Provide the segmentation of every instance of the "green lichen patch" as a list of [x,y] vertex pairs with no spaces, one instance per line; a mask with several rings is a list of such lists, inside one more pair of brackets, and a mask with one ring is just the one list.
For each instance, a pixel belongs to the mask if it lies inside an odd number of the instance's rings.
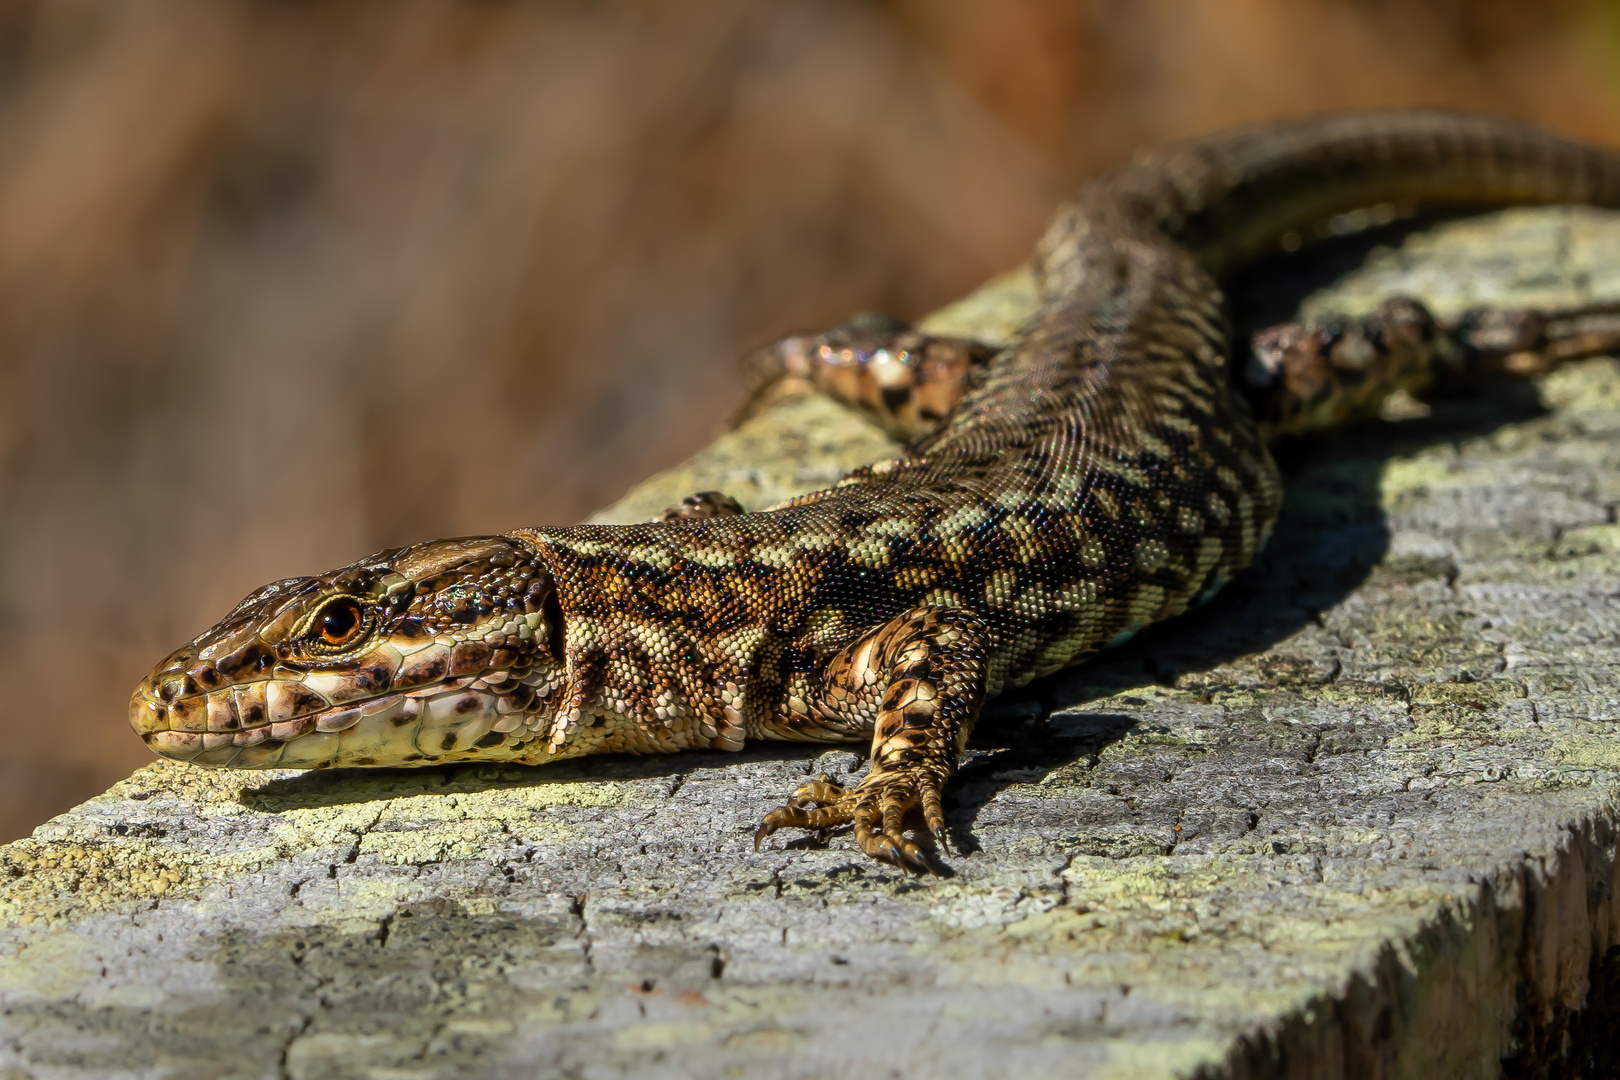
[[113,800],[125,799],[140,802],[157,797],[178,800],[197,807],[209,806],[217,808],[236,805],[242,791],[265,782],[268,777],[292,774],[204,768],[177,761],[160,760],[141,768],[126,779],[114,785],[99,798]]
[[1590,573],[1605,565],[1620,568],[1620,562],[1613,558],[1620,555],[1620,526],[1613,523],[1579,527],[1563,531],[1551,551],[1553,558],[1566,560],[1591,556],[1603,556],[1602,560],[1584,568]]
[[1026,265],[992,279],[973,293],[922,319],[917,325],[919,330],[935,335],[964,337],[992,344],[1002,344],[1008,341],[1021,323],[1034,313],[1040,301],[1032,268]]
[[199,884],[201,858],[160,842],[142,839],[92,842],[22,839],[0,848],[0,922],[27,924],[109,911],[158,899],[194,895]]
[[418,865],[448,860],[488,858],[513,843],[513,828],[520,828],[527,842],[561,842],[572,832],[566,825],[544,819],[544,811],[557,806],[614,807],[626,801],[623,792],[612,785],[584,783],[407,798],[391,801],[363,836],[358,849],[360,855],[374,857],[385,863]]
[[556,807],[615,807],[629,800],[622,784],[573,782],[479,789],[465,784],[440,793],[402,794],[395,798],[344,805],[293,807],[278,812],[275,832],[284,856],[303,850],[335,848],[355,844],[354,853],[389,864],[418,865],[432,862],[486,858],[509,843],[516,827],[533,839],[561,840],[569,834],[566,827],[543,819],[544,812]]
[[[226,884],[267,866],[305,859],[338,864],[364,858],[387,866],[485,858],[510,840],[513,826],[523,827],[531,842],[566,839],[568,828],[544,818],[553,808],[612,808],[631,799],[626,784],[611,782],[536,782],[535,770],[384,771],[350,776],[206,769],[166,760],[146,766],[73,814],[46,824],[34,836],[0,848],[0,921],[22,925],[138,908],[158,901],[199,900],[211,885]],[[196,829],[227,820],[235,842],[195,843]]]
[[1600,411],[1620,412],[1620,361],[1610,357],[1598,357],[1565,365],[1536,380],[1538,395],[1548,409],[1584,414]]
[[1612,734],[1580,734],[1565,736],[1553,739],[1546,752],[1546,757],[1549,762],[1575,769],[1593,769],[1613,773],[1620,773],[1620,738]]

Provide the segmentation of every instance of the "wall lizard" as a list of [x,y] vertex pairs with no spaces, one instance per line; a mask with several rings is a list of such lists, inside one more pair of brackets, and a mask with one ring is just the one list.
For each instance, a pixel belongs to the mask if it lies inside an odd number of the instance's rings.
[[740,749],[748,739],[870,743],[872,768],[849,789],[818,777],[764,817],[755,844],[782,827],[822,830],[848,825],[867,855],[916,871],[934,868],[946,841],[942,795],[985,698],[1076,663],[1210,597],[1261,550],[1280,508],[1280,480],[1267,440],[1373,414],[1388,393],[1503,370],[1525,373],[1620,343],[1612,311],[1474,313],[1441,326],[1417,302],[1395,298],[1367,318],[1280,327],[1260,334],[1236,371],[1221,278],[1332,214],[1364,206],[1576,202],[1620,206],[1620,158],[1511,121],[1414,110],[1270,124],[1165,147],[1090,182],[1057,215],[1036,251],[1040,306],[1004,349],[920,335],[883,320],[861,319],[819,336],[790,339],[764,354],[769,376],[807,381],[869,408],[913,440],[900,456],[858,469],[834,486],[755,513],[705,492],[653,523],[518,529],[502,535],[439,540],[381,552],[332,572],[268,584],[152,671],[131,696],[130,721],[156,753],[204,765],[244,769],[424,765],[472,760],[542,763],[596,753]]

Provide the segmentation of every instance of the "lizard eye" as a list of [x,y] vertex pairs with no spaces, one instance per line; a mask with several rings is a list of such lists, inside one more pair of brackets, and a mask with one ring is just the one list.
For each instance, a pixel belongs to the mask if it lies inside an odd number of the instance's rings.
[[327,604],[318,615],[311,627],[311,636],[317,644],[328,649],[340,649],[354,642],[365,628],[365,615],[359,603],[351,597],[341,597]]

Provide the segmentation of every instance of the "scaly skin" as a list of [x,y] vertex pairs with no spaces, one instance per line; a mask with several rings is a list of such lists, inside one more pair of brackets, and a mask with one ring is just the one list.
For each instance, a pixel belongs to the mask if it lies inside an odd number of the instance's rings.
[[[930,855],[905,833],[908,813],[943,841],[941,795],[985,697],[1082,660],[1207,597],[1254,559],[1278,514],[1279,477],[1248,403],[1231,390],[1229,329],[1217,278],[1293,231],[1340,211],[1381,202],[1620,202],[1620,159],[1508,121],[1451,114],[1389,113],[1275,125],[1170,147],[1089,184],[1059,214],[1037,252],[1042,304],[1009,347],[994,356],[968,343],[909,339],[893,327],[857,326],[777,355],[780,365],[879,409],[894,426],[927,430],[900,457],[858,470],[836,486],[764,512],[737,515],[722,499],[702,498],[657,524],[539,529],[422,544],[262,589],[150,674],[131,698],[131,722],[156,752],[200,764],[243,768],[419,765],[469,760],[539,763],[595,753],[739,748],[749,739],[870,742],[874,766],[850,791],[817,780],[760,828],[852,826],[868,855],[920,871]],[[1418,386],[1459,356],[1442,333],[1404,309],[1352,326],[1371,347],[1343,348],[1345,329],[1302,328],[1259,352],[1248,383],[1271,430],[1303,430],[1365,412],[1395,386]]]

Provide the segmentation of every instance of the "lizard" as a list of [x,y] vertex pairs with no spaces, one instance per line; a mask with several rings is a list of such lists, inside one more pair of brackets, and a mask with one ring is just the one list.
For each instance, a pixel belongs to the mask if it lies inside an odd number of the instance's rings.
[[911,441],[899,455],[855,470],[833,486],[754,513],[715,493],[702,493],[651,523],[523,529],[391,548],[330,572],[269,583],[152,670],[131,695],[130,722],[157,754],[205,766],[244,768],[416,767],[465,760],[541,764],[592,754],[741,749],[750,739],[867,743],[872,763],[849,787],[817,776],[761,820],[754,847],[778,829],[849,830],[865,855],[917,873],[935,869],[947,842],[943,796],[985,699],[1086,659],[1208,599],[1257,556],[1279,512],[1282,484],[1268,445],[1277,438],[1372,415],[1388,393],[1499,371],[1524,373],[1620,343],[1614,311],[1474,313],[1442,325],[1417,302],[1394,297],[1371,316],[1285,326],[1259,334],[1239,365],[1221,280],[1333,214],[1388,202],[1417,205],[1579,202],[1620,207],[1620,157],[1511,120],[1442,111],[1386,111],[1264,124],[1154,149],[1087,183],[1057,213],[1034,254],[1040,304],[1004,348],[919,334],[887,319],[859,319],[824,334],[791,338],[763,354],[769,376],[806,381],[870,409]]

